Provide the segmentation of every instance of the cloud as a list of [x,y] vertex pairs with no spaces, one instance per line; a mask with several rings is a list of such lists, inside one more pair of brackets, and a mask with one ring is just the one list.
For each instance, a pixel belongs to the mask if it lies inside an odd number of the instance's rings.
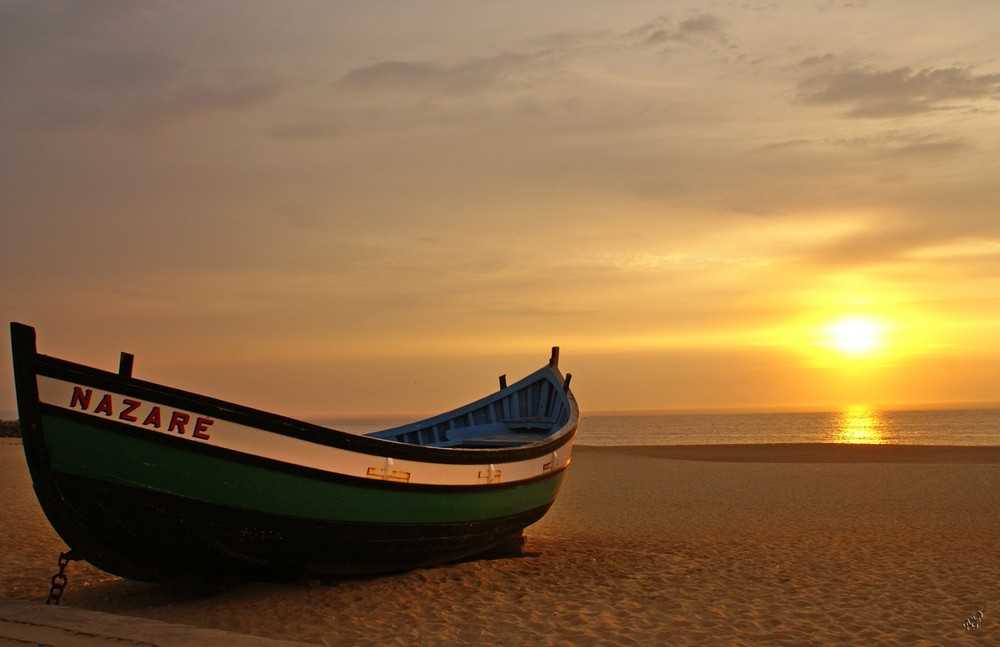
[[950,156],[970,151],[974,148],[970,142],[960,139],[943,139],[925,138],[918,141],[914,141],[897,146],[884,152],[885,156],[897,158],[934,158]]
[[889,130],[868,136],[860,136],[837,140],[834,143],[848,150],[857,151],[878,158],[905,159],[926,159],[930,160],[943,157],[949,157],[974,150],[974,144],[966,139],[945,134]]
[[349,89],[369,91],[423,92],[445,92],[451,94],[470,94],[518,85],[531,75],[539,56],[513,53],[503,53],[495,56],[473,59],[458,63],[387,61],[355,69],[347,73],[340,81],[340,85]]
[[871,227],[865,231],[854,233],[817,246],[808,252],[808,260],[810,264],[843,268],[873,265],[897,261],[914,249],[920,248],[936,240],[940,234],[921,227],[908,227],[897,223]]
[[19,129],[92,129],[131,130],[155,129],[179,120],[219,111],[235,111],[254,106],[275,95],[281,85],[261,69],[202,59],[178,44],[188,33],[170,35],[158,30],[159,23],[171,19],[151,5],[138,6],[128,2],[62,3],[37,2],[0,10],[0,72],[7,100],[0,110],[0,117]]
[[726,41],[726,37],[722,20],[712,14],[701,14],[682,21],[672,36],[672,40],[687,41],[706,39]]
[[672,21],[665,18],[656,19],[637,29],[629,32],[629,36],[638,38],[641,44],[658,46],[695,45],[707,43],[717,44],[729,42],[729,38],[726,32],[723,20],[714,15],[706,13],[687,18],[674,25]]
[[828,63],[835,59],[835,54],[827,52],[826,54],[810,56],[800,61],[799,65],[803,67],[809,67],[807,68],[816,67]]
[[857,118],[891,118],[965,107],[976,100],[1000,97],[1000,74],[975,74],[972,69],[963,67],[929,68],[913,71],[909,66],[888,70],[854,69],[826,72],[807,78],[799,84],[799,100],[806,104],[850,106],[845,116]]
[[[105,67],[100,75],[76,74],[76,66],[63,70],[61,76],[74,79],[34,95],[33,100],[25,103],[18,120],[35,128],[46,129],[103,128],[117,130],[138,130],[159,128],[170,123],[214,112],[232,112],[255,106],[275,95],[280,86],[265,79],[249,77],[243,78],[237,73],[197,71],[153,57],[148,64],[138,63]],[[99,67],[101,56],[92,58],[78,66],[88,69]],[[132,52],[113,56],[117,60],[136,58]]]
[[[643,130],[687,119],[703,121],[711,117],[689,106],[704,100],[701,96],[682,98],[683,88],[668,89],[678,81],[671,68],[682,63],[665,62],[664,51],[701,56],[707,51],[712,58],[731,42],[724,20],[705,12],[681,20],[665,16],[639,23],[636,29],[566,30],[518,40],[504,50],[481,56],[426,57],[418,60],[385,58],[348,70],[331,85],[337,95],[326,118],[331,125],[324,128],[315,119],[304,122],[301,132],[294,124],[279,134],[310,137],[316,132],[385,132],[397,126],[415,134],[417,125],[432,127],[436,133],[477,128],[488,134],[504,133],[494,141],[506,147],[514,137],[524,137],[532,147],[544,140],[557,144],[547,147],[547,154],[562,145],[578,147],[610,141],[623,133],[630,138]],[[616,151],[604,149],[595,160],[616,156]],[[580,163],[577,148],[570,166]],[[696,66],[683,65],[685,75]]]
[[950,186],[946,192],[932,187],[924,189],[908,186],[902,196],[890,202],[896,214],[883,212],[867,215],[857,221],[856,225],[840,233],[831,232],[822,238],[796,247],[796,253],[805,264],[818,268],[855,269],[873,270],[879,266],[898,268],[907,263],[916,271],[926,267],[923,262],[932,258],[939,261],[959,259],[964,261],[973,256],[995,258],[1000,240],[1000,226],[995,217],[995,201],[983,200],[986,188],[973,183],[960,186]]

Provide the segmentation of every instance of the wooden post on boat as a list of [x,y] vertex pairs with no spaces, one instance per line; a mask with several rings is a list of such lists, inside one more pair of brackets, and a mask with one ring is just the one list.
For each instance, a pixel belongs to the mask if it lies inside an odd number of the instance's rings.
[[121,352],[120,356],[119,371],[119,375],[123,377],[131,377],[132,375],[134,363],[134,355],[126,352]]
[[558,346],[554,346],[552,349],[552,353],[549,362],[550,365],[556,367],[558,366],[559,358],[559,350],[560,350]]

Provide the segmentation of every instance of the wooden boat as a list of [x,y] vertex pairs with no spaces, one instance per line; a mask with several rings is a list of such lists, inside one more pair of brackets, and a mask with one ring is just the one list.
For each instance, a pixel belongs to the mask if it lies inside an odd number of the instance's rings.
[[37,497],[51,524],[77,557],[121,577],[149,581],[191,581],[232,578],[283,578],[388,572],[470,558],[520,539],[524,528],[540,519],[553,503],[568,466],[579,414],[568,381],[558,369],[558,347],[546,366],[519,380],[482,399],[427,420],[365,435],[341,432],[132,377],[133,356],[122,352],[118,372],[97,369],[37,353],[34,328],[11,322],[13,361],[24,450]]

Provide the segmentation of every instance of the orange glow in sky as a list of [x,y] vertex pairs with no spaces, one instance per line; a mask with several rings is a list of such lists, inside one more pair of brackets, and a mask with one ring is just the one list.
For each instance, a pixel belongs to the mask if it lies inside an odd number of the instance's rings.
[[[0,301],[1,318],[37,327],[40,351],[114,369],[121,349],[136,354],[136,376],[296,416],[433,413],[491,391],[500,372],[513,377],[538,368],[557,344],[583,410],[785,408],[996,401],[1000,375],[1000,218],[1000,122],[997,0],[774,3],[624,2],[380,3],[54,3],[43,1],[8,5],[0,22],[0,139],[2,143]],[[10,369],[0,374],[0,416],[14,415]],[[8,344],[2,343],[0,363],[10,366]]]

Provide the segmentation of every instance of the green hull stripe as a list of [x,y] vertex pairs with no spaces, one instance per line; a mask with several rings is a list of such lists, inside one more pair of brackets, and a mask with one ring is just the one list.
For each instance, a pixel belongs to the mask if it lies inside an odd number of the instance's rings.
[[104,430],[58,417],[42,415],[43,428],[53,470],[121,485],[167,493],[219,505],[268,513],[331,521],[403,523],[439,523],[472,521],[503,517],[543,506],[554,500],[564,474],[518,486],[489,490],[434,492],[376,488],[327,481],[208,456]]

